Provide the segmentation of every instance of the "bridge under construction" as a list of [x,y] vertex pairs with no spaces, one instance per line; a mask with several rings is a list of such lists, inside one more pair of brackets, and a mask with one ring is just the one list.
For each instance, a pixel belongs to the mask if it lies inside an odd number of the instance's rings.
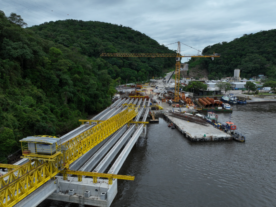
[[117,193],[117,179],[130,180],[134,180],[134,176],[124,175],[118,175],[122,166],[139,137],[146,137],[147,129],[146,122],[150,109],[150,100],[143,98],[119,99],[106,109],[90,120],[79,120],[83,123],[79,127],[59,138],[31,136],[20,140],[22,147],[23,159],[12,165],[2,164],[0,167],[9,169],[0,179],[0,207],[8,207],[12,206],[21,207],[34,207],[46,199],[75,203],[82,205],[101,206],[110,206]]

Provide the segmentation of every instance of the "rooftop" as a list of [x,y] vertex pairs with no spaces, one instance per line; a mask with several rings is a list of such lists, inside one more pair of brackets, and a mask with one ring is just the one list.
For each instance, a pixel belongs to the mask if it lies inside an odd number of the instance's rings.
[[56,138],[42,137],[30,136],[25,138],[24,138],[19,141],[22,142],[33,142],[40,143],[53,144],[57,143],[59,140],[60,139]]
[[233,82],[230,84],[246,84],[246,82]]

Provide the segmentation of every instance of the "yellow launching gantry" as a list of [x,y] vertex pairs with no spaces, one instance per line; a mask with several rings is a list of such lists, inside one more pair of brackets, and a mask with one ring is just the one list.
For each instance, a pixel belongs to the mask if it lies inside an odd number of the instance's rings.
[[[82,178],[81,176],[89,176],[93,177],[93,182],[97,182],[97,178],[100,177],[108,178],[108,183],[111,184],[113,179],[135,180],[133,176],[118,175],[110,174],[85,172],[71,171],[68,166],[98,144],[111,135],[127,123],[133,123],[133,118],[138,114],[138,108],[133,105],[129,105],[127,109],[104,121],[94,120],[90,121],[100,123],[95,126],[83,132],[69,140],[62,143],[57,138],[42,136],[33,136],[25,138],[19,141],[22,143],[22,158],[26,158],[30,161],[20,166],[14,165],[0,164],[0,167],[10,169],[6,174],[0,176],[0,207],[11,207],[29,195],[38,188],[54,177],[59,173],[63,174],[64,179],[66,179],[68,174],[73,175],[77,175],[80,182]],[[83,123],[89,120],[79,120]]]
[[180,84],[180,76],[181,58],[184,57],[204,58],[209,58],[209,57],[213,59],[221,56],[215,53],[212,55],[181,55],[181,47],[180,42],[178,42],[178,46],[177,53],[103,53],[102,52],[101,57],[149,57],[153,58],[160,57],[171,57],[176,58],[175,77],[175,94],[174,102],[179,102],[180,98],[179,94]]

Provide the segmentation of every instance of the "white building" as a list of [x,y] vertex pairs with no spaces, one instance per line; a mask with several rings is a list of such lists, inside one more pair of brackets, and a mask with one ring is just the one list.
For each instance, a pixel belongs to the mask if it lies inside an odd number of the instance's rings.
[[236,90],[245,88],[245,86],[246,82],[232,82],[231,85],[232,89],[236,89]]
[[239,81],[240,81],[240,69],[235,69],[234,72],[234,80]]
[[263,87],[262,90],[266,91],[270,91],[271,89],[271,87]]
[[193,81],[190,79],[184,79],[180,81],[182,82],[180,83],[186,84],[184,85],[188,85],[190,81]]
[[217,83],[215,82],[206,82],[207,86],[207,87],[214,88],[215,88]]

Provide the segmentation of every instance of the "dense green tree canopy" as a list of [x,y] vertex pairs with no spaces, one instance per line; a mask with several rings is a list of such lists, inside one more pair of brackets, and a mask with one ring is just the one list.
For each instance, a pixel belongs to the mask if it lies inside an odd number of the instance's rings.
[[207,85],[199,81],[191,81],[185,88],[185,90],[197,93],[199,90],[207,90]]
[[27,22],[26,24],[23,19],[22,20],[21,16],[14,13],[11,13],[9,17],[8,18],[10,21],[20,26],[20,27],[24,27],[27,26]]
[[225,92],[225,93],[231,89],[231,84],[227,82],[220,82],[216,83],[216,85],[221,91],[224,90]]
[[263,84],[263,87],[271,87],[275,93],[276,89],[276,81],[271,81],[273,80],[269,81],[268,81]]
[[109,58],[103,59],[98,56],[103,52],[173,52],[160,45],[154,40],[141,33],[126,27],[98,22],[87,22],[72,20],[45,23],[39,26],[24,29],[24,20],[18,15],[13,13],[8,17],[0,10],[0,142],[0,161],[19,146],[18,140],[30,135],[61,135],[79,125],[78,119],[87,117],[87,115],[101,111],[111,103],[111,97],[115,92],[115,86],[120,79],[129,81],[144,80],[151,74],[161,74],[163,69],[174,65],[174,58],[145,59],[129,58]]
[[247,81],[245,85],[245,87],[248,91],[250,94],[250,91],[256,91],[257,89],[256,85],[252,82],[251,81]]
[[202,54],[210,54],[217,53],[221,54],[221,58],[217,58],[213,61],[208,58],[200,59],[192,58],[189,62],[191,68],[197,65],[208,70],[209,75],[209,79],[215,79],[223,77],[232,76],[235,68],[241,69],[241,77],[251,78],[252,76],[256,76],[260,74],[266,75],[270,78],[276,79],[276,30],[263,31],[253,34],[246,34],[239,38],[237,38],[230,42],[229,43],[225,42],[214,44],[214,45],[205,47]]
[[[118,52],[131,53],[175,53],[166,47],[159,44],[154,40],[142,33],[121,25],[116,25],[108,23],[89,21],[87,22],[75,20],[67,20],[63,21],[49,22],[27,29],[33,31],[42,38],[50,40],[62,45],[89,57],[99,57],[101,53],[114,53]],[[113,78],[121,77],[122,82],[128,81],[131,82],[148,79],[149,77],[156,76],[156,77],[163,76],[164,68],[174,67],[175,62],[175,58],[103,58],[110,64],[106,68],[109,75]],[[103,65],[99,63],[98,68],[102,69]]]

